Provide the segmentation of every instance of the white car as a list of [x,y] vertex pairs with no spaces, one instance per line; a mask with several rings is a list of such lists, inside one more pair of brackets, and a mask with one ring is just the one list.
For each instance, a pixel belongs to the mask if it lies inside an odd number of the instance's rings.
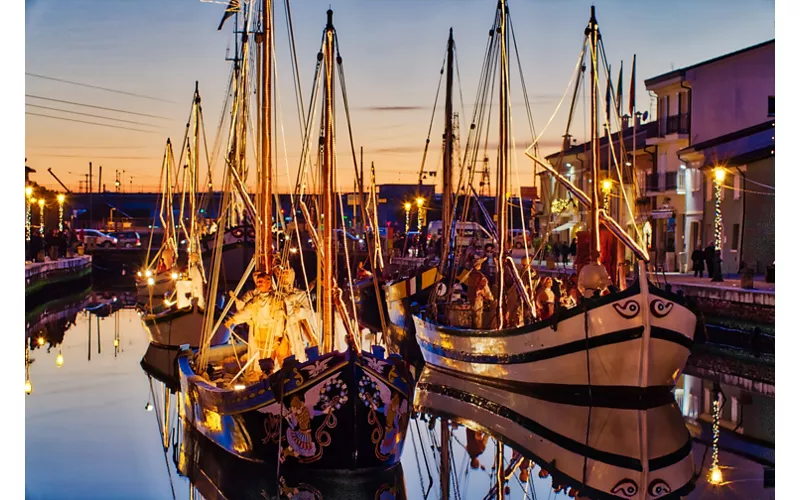
[[93,229],[85,229],[79,230],[79,234],[82,234],[84,245],[90,244],[96,246],[107,248],[115,247],[118,243],[118,239],[114,237]]

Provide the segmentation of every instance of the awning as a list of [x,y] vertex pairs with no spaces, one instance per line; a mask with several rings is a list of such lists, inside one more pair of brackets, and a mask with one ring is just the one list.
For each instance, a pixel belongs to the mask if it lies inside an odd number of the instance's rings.
[[558,232],[571,229],[573,227],[578,223],[575,221],[570,221],[552,230],[551,232]]

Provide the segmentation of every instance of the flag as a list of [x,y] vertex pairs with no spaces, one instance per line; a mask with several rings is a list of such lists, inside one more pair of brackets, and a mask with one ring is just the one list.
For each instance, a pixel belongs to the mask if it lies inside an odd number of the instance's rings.
[[611,97],[611,83],[610,76],[611,72],[611,68],[609,65],[608,72],[609,77],[607,80],[606,103],[606,122],[610,124]]
[[623,63],[621,60],[621,64],[619,74],[616,99],[617,115],[621,118],[621,110],[623,109],[622,104],[623,95],[622,91],[623,81]]
[[228,18],[232,16],[236,13],[241,11],[241,7],[240,0],[230,0],[219,25],[217,30],[221,30],[224,24]]
[[629,111],[630,116],[633,117],[635,110],[635,92],[636,78],[635,74],[636,68],[636,56],[634,53],[633,60],[632,73],[630,85]]

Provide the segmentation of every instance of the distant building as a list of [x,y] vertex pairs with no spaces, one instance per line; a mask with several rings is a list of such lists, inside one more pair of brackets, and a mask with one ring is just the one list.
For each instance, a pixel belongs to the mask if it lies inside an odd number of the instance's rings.
[[774,111],[775,44],[773,40],[645,80],[646,87],[658,96],[658,135],[648,139],[648,144],[657,147],[657,163],[650,176],[658,182],[648,182],[648,193],[657,194],[655,206],[667,211],[667,217],[657,219],[653,232],[657,262],[667,270],[679,269],[685,271],[691,268],[691,252],[698,247],[706,247],[715,237],[714,167],[723,167],[726,173],[721,196],[722,219],[723,273],[737,273],[743,262],[762,274],[774,260]]

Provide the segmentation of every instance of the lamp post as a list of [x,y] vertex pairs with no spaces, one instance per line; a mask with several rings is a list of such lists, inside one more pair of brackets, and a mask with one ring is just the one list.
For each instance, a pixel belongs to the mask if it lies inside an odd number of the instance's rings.
[[407,234],[409,230],[410,211],[412,206],[413,205],[409,202],[405,202],[404,204],[405,216],[405,233]]
[[44,198],[39,198],[38,203],[40,210],[40,231],[39,231],[41,236],[44,236],[45,226],[44,208],[45,202]]
[[26,218],[25,222],[26,226],[26,241],[30,241],[31,233],[31,205],[33,201],[32,197],[33,189],[31,186],[26,186],[25,190],[26,198]]
[[721,268],[722,240],[722,234],[723,228],[721,206],[721,196],[722,182],[724,181],[726,173],[724,167],[715,167],[714,172],[715,200],[715,219],[714,223],[715,241],[715,257],[713,262],[714,268],[712,278],[712,282],[723,282]]
[[57,200],[59,205],[59,209],[58,226],[59,232],[63,231],[63,205],[65,201],[65,195],[63,194],[58,194],[57,196]]
[[425,217],[424,198],[420,197],[416,197],[416,203],[418,211],[418,230],[421,235],[423,226],[425,221]]
[[612,181],[609,179],[605,179],[602,184],[602,190],[604,194],[604,210],[608,216],[609,215],[610,209],[610,195],[612,188]]

